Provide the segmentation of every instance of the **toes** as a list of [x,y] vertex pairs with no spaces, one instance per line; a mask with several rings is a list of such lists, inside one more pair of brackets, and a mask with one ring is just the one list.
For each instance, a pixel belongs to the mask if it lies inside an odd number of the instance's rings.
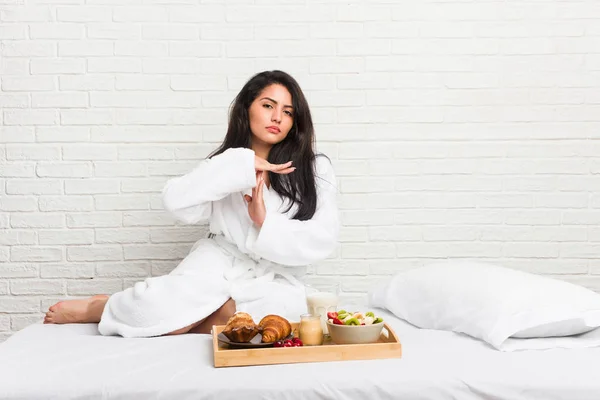
[[52,311],[53,312],[57,310],[60,306],[61,302],[55,304],[50,307],[49,306],[49,311]]
[[55,322],[54,321],[54,317],[53,319],[54,313],[52,312],[47,312],[44,318],[44,324],[51,323]]

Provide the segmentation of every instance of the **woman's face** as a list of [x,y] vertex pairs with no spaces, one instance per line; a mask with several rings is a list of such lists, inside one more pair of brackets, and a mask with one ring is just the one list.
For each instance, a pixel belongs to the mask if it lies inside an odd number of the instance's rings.
[[253,143],[267,144],[271,146],[284,140],[287,136],[293,125],[293,119],[294,111],[292,107],[292,97],[288,90],[283,86],[278,84],[273,84],[264,88],[250,106],[249,111],[249,120]]

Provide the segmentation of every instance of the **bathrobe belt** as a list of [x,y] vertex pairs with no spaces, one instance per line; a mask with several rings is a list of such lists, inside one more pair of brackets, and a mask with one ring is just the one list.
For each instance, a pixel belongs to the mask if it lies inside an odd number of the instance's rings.
[[234,244],[229,241],[221,234],[208,233],[207,237],[212,240],[230,255],[234,257],[235,261],[230,269],[226,270],[225,274],[225,278],[232,283],[240,283],[249,281],[256,282],[269,282],[274,280],[276,276],[280,276],[289,282],[293,286],[304,288],[304,284],[286,269],[295,268],[293,267],[287,267],[256,256],[244,253]]

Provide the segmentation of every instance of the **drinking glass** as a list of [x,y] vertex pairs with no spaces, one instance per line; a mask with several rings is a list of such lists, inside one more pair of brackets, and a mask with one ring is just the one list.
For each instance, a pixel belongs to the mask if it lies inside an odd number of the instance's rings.
[[328,334],[328,330],[326,324],[328,312],[336,312],[339,300],[340,287],[339,283],[330,283],[328,284],[316,284],[306,285],[306,300],[308,312],[310,314],[320,316],[321,324],[324,334]]
[[308,346],[319,345],[323,344],[324,334],[320,320],[320,318],[318,315],[306,314],[302,314],[299,329],[299,337],[302,341],[304,345]]

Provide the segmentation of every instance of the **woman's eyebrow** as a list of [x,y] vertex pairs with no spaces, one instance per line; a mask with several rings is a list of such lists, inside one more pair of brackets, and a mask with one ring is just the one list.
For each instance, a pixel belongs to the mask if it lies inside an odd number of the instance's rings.
[[[262,99],[261,97],[261,100],[266,99],[274,103],[274,104],[278,104],[278,102],[271,98],[267,97],[263,97]],[[284,108],[294,108],[290,105],[284,105]]]

